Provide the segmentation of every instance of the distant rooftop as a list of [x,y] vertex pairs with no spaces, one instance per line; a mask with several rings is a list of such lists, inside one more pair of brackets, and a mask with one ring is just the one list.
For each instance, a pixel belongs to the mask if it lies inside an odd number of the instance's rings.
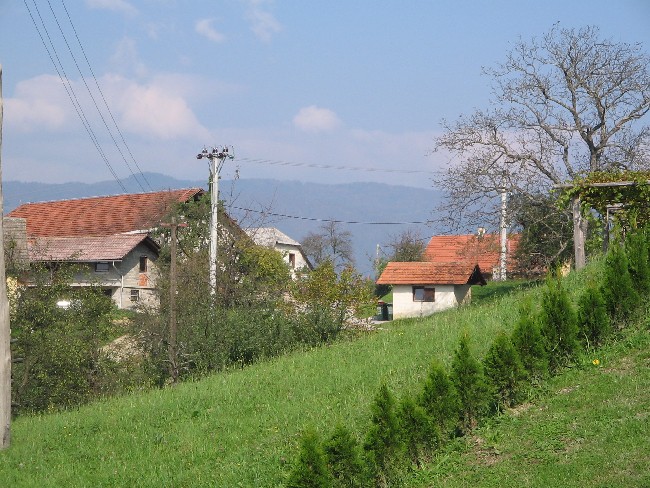
[[149,230],[159,225],[176,203],[186,202],[196,198],[205,192],[199,188],[190,188],[146,193],[126,194],[23,204],[8,214],[9,217],[18,217],[27,219],[27,235],[31,237],[101,236]]
[[297,246],[301,244],[285,234],[276,228],[272,227],[259,227],[255,228],[246,229],[246,232],[255,243],[262,246],[273,247],[278,244]]

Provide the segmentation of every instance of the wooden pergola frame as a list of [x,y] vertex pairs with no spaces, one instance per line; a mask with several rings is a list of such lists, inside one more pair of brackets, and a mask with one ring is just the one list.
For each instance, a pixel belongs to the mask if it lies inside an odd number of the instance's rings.
[[[572,200],[573,227],[574,243],[574,265],[576,270],[581,269],[586,265],[585,245],[586,227],[586,222],[581,213],[580,208],[580,198],[576,195]],[[592,183],[579,186],[596,188],[619,187],[629,186],[650,185],[650,179],[644,182],[628,181]],[[552,187],[555,189],[571,189],[579,185],[571,184],[557,184]],[[621,205],[619,202],[617,205]]]

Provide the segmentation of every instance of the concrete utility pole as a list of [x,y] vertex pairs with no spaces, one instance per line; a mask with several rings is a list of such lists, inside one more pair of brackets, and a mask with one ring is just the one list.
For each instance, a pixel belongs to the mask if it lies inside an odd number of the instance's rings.
[[216,278],[217,272],[218,248],[218,181],[220,177],[220,172],[226,159],[234,159],[234,151],[230,151],[232,147],[223,146],[212,148],[211,153],[205,148],[197,155],[197,159],[206,158],[210,160],[210,182],[211,204],[210,233],[210,251],[209,255],[210,265],[210,271],[209,278],[211,295],[215,295],[217,282]]
[[[10,346],[11,338],[5,267],[4,250],[4,231],[2,218],[0,218],[0,242],[2,246],[0,254],[0,449],[7,449],[10,445],[11,399],[11,353]],[[2,84],[2,68],[0,64],[0,217],[4,216],[2,189],[1,164],[3,109]]]
[[507,260],[507,192],[504,187],[501,192],[501,205],[500,228],[500,257],[499,280],[504,281],[506,280]]

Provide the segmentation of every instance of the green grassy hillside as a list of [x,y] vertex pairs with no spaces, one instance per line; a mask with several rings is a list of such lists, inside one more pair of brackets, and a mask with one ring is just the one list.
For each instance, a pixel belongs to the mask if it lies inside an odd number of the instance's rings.
[[[195,486],[252,487],[279,486],[295,457],[299,434],[306,425],[313,425],[323,436],[329,435],[338,421],[360,434],[366,430],[370,404],[382,380],[398,394],[417,391],[433,357],[448,364],[461,332],[469,332],[476,353],[482,355],[498,330],[512,330],[517,315],[521,295],[503,295],[484,305],[467,307],[435,315],[426,319],[399,321],[361,338],[313,350],[298,352],[267,362],[167,389],[107,400],[72,411],[17,419],[13,425],[13,440],[11,449],[0,453],[0,486],[22,487],[141,486]],[[442,459],[416,481],[416,486],[432,486],[446,461]],[[584,280],[584,276],[570,276],[568,287],[577,289]],[[540,408],[531,408],[522,415],[533,415]],[[524,293],[536,294],[539,290],[531,289]]]

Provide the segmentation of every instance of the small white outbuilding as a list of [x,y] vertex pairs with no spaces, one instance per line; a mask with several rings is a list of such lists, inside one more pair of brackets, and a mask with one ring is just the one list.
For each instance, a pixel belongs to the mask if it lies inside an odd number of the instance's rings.
[[379,278],[376,284],[392,285],[393,297],[393,318],[422,317],[469,302],[471,298],[471,285],[485,285],[486,283],[478,264],[458,263],[402,262],[389,262]]

